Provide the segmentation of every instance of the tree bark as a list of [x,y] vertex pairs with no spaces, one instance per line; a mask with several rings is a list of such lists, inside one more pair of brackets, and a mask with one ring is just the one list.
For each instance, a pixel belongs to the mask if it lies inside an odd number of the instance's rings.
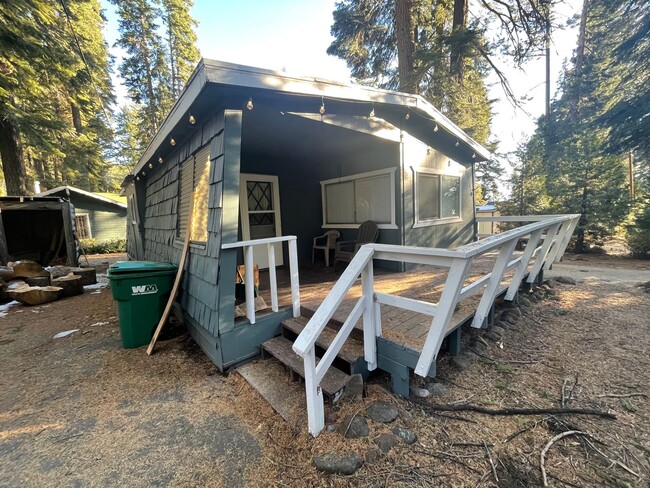
[[7,192],[8,195],[23,196],[28,194],[28,186],[27,175],[24,160],[22,145],[19,132],[14,121],[8,118],[4,118],[0,117],[0,154]]
[[412,5],[411,0],[396,0],[395,13],[394,17],[395,21],[395,31],[398,54],[399,87],[400,91],[412,93],[417,93],[417,84],[414,78],[415,54],[414,31],[412,15]]
[[[461,83],[463,78],[463,47],[457,40],[451,45],[450,64],[450,71],[456,78],[458,83]],[[466,28],[468,13],[468,0],[454,0],[452,33]]]
[[70,105],[73,125],[77,134],[82,134],[83,128],[81,114],[79,107],[73,102],[70,102]]
[[569,115],[574,122],[579,121],[579,105],[581,94],[580,88],[581,84],[580,80],[584,63],[586,40],[586,26],[590,0],[583,0],[583,4],[579,29],[578,45],[577,45],[575,57],[574,78],[577,82],[573,84],[576,88],[570,103]]

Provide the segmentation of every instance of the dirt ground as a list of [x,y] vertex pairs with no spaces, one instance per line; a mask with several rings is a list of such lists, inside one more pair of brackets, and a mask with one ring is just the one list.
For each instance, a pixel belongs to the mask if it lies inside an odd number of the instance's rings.
[[[550,445],[544,464],[550,486],[648,486],[650,479],[650,294],[635,285],[650,280],[650,263],[588,255],[580,260],[568,258],[548,274],[576,277],[577,285],[558,285],[505,330],[501,343],[490,342],[481,355],[463,354],[469,364],[461,371],[447,354],[439,358],[439,381],[448,389],[448,395],[412,401],[394,397],[387,391],[388,377],[371,377],[363,404],[347,405],[335,413],[339,420],[379,399],[395,403],[402,413],[396,423],[414,429],[419,439],[413,446],[398,445],[375,464],[367,464],[350,477],[319,474],[312,464],[312,456],[331,450],[364,454],[374,445],[371,439],[393,427],[370,423],[371,436],[361,440],[344,440],[339,433],[324,433],[314,440],[304,431],[295,433],[236,373],[223,377],[185,333],[171,333],[150,358],[143,349],[121,350],[115,307],[108,288],[91,289],[81,296],[38,307],[13,306],[0,312],[0,349],[3,371],[0,381],[0,486],[467,486],[541,486],[540,454],[551,438],[570,429],[587,435],[570,435]],[[440,411],[434,405],[476,406],[492,409],[515,408],[559,408],[564,397],[565,406],[614,413],[616,420],[589,415],[528,415],[494,416],[468,411]],[[72,328],[79,331],[58,340],[53,335]],[[480,331],[468,331],[465,343]],[[117,256],[92,263],[101,266]]]

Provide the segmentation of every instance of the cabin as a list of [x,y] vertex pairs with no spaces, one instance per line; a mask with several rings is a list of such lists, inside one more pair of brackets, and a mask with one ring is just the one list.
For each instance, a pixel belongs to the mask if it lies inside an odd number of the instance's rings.
[[98,194],[70,186],[60,186],[40,193],[35,196],[55,196],[69,200],[75,208],[75,225],[77,237],[81,239],[94,239],[101,241],[119,239],[126,239],[126,221],[127,205],[118,194]]
[[[562,255],[575,217],[550,217],[477,242],[474,194],[474,163],[489,159],[491,154],[420,96],[328,81],[204,59],[199,63],[181,95],[123,185],[128,204],[127,249],[130,258],[179,263],[186,235],[190,245],[180,298],[184,322],[197,343],[223,372],[262,355],[275,357],[296,375],[304,377],[309,429],[315,436],[323,428],[323,396],[335,402],[351,377],[380,369],[391,375],[394,392],[408,396],[410,375],[435,376],[435,359],[441,347],[458,352],[462,325],[486,326],[497,295],[515,299],[521,280],[537,278],[545,265]],[[342,242],[355,239],[363,222],[375,222],[379,237],[357,248],[349,262],[334,268],[312,262],[314,238],[334,229]],[[521,236],[530,236],[524,254],[514,259],[514,246]],[[497,252],[497,258],[483,262],[475,278],[468,279],[480,257]],[[411,292],[415,284],[431,284],[424,294]],[[456,304],[473,296],[474,302],[463,309]],[[422,266],[436,268],[431,274],[421,274]],[[508,272],[512,285],[501,283]]]

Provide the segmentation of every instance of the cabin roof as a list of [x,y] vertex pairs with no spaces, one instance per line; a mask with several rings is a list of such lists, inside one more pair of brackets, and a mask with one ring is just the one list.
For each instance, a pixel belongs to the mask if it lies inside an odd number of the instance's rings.
[[133,170],[131,176],[135,175],[149,163],[154,163],[173,151],[169,142],[172,137],[179,142],[188,136],[192,128],[188,121],[191,114],[200,123],[213,115],[215,109],[244,109],[249,99],[260,102],[270,101],[286,108],[286,112],[304,112],[311,110],[318,115],[321,104],[326,106],[327,113],[343,112],[347,114],[367,115],[374,109],[377,118],[382,118],[396,127],[400,127],[432,147],[448,147],[447,155],[462,163],[469,164],[490,159],[492,153],[470,137],[421,96],[311,77],[303,77],[265,69],[206,59],[201,59],[184,89]]
[[[127,208],[126,203],[121,202],[109,197],[77,188],[72,186],[60,186],[37,194],[36,197],[43,197],[62,194],[69,198],[71,193],[74,193],[109,204],[117,206],[124,209]],[[116,194],[116,198],[123,198],[118,196]]]

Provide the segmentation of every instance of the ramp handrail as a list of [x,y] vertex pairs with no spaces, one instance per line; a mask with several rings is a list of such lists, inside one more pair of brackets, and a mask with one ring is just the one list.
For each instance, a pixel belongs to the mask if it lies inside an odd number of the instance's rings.
[[[376,337],[382,336],[380,305],[385,304],[433,316],[432,323],[414,372],[425,377],[437,355],[457,303],[485,288],[475,312],[471,327],[482,327],[497,294],[504,274],[509,268],[517,267],[504,298],[513,300],[530,263],[536,255],[527,280],[531,284],[539,272],[561,258],[578,221],[579,215],[561,215],[546,219],[534,218],[532,223],[460,247],[455,250],[381,244],[367,244],[362,246],[294,343],[293,350],[304,359],[305,382],[309,432],[316,437],[324,427],[324,405],[320,382],[359,319],[363,317],[364,358],[370,371],[377,368]],[[441,297],[436,304],[374,291],[373,263],[374,259],[439,266],[449,269]],[[316,364],[316,341],[360,275],[362,294],[318,364]],[[495,250],[499,251],[491,272],[473,283],[464,286],[473,258]],[[519,238],[530,236],[521,257],[511,259]]]
[[223,250],[243,248],[244,256],[245,274],[244,278],[246,309],[246,315],[251,324],[255,324],[254,268],[254,261],[253,250],[255,246],[267,246],[269,268],[269,274],[272,308],[273,312],[278,312],[279,308],[276,270],[275,243],[288,242],[289,262],[293,317],[300,317],[300,304],[299,277],[297,253],[297,236],[282,236],[277,237],[235,242],[221,245]]

